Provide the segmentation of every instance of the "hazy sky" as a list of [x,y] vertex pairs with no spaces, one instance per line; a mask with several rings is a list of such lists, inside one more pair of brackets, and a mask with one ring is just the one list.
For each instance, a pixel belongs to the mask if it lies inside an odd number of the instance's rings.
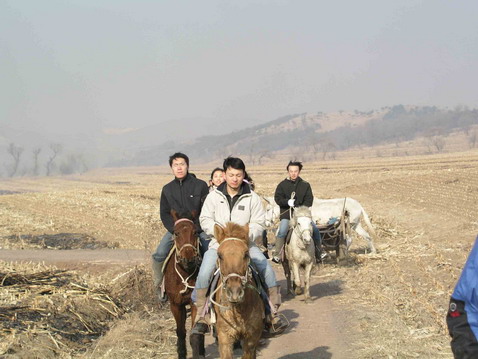
[[338,1],[267,1],[239,1],[93,0],[0,0],[0,124],[47,129],[58,128],[136,127],[185,118],[207,118],[228,121],[254,118],[262,122],[293,113],[346,110],[368,110],[396,104],[478,107],[478,1],[429,0],[425,1],[362,0]]

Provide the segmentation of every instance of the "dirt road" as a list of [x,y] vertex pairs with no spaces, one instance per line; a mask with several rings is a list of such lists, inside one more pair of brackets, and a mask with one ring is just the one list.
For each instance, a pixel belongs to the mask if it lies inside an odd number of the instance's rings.
[[[341,281],[329,277],[325,280],[318,274],[313,276],[311,288],[312,303],[306,304],[301,296],[290,298],[285,295],[285,282],[281,267],[276,266],[275,270],[282,288],[283,304],[280,311],[290,323],[290,327],[280,336],[275,338],[262,340],[259,355],[264,358],[297,359],[324,358],[350,358],[346,340],[351,334],[346,321],[346,313],[342,312],[334,302],[334,296],[342,291]],[[0,250],[0,260],[12,262],[16,261],[41,262],[54,265],[60,268],[87,268],[92,271],[96,271],[100,268],[141,264],[148,264],[149,254],[142,250],[102,249],[95,250]],[[217,348],[212,337],[208,336],[206,340],[207,358],[218,358]],[[240,356],[240,350],[236,354]]]

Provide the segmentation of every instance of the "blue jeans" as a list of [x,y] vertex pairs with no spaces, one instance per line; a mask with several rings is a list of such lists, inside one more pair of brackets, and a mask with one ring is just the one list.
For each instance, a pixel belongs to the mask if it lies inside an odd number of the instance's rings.
[[[280,222],[279,229],[278,233],[276,237],[276,242],[274,252],[274,256],[279,256],[281,250],[284,245],[285,239],[287,235],[289,229],[289,225],[290,219],[282,219]],[[320,249],[321,243],[321,238],[319,230],[314,222],[312,222],[312,227],[313,231],[312,236],[316,247]]]
[[[173,246],[174,242],[172,238],[173,234],[167,231],[161,240],[156,250],[152,255],[153,259],[158,262],[164,262],[166,259],[170,251]],[[199,233],[200,245],[200,250],[202,256],[208,249],[209,244],[210,240],[204,232]]]
[[[249,248],[250,259],[264,280],[267,287],[270,288],[277,286],[276,279],[274,271],[260,249],[257,246],[253,245]],[[205,253],[196,282],[196,289],[203,289],[208,287],[216,268],[217,256],[217,250],[211,248]]]

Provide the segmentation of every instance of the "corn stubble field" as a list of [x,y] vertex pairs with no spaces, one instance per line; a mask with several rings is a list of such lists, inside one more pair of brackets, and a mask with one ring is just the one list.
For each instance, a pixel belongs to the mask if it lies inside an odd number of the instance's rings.
[[[0,297],[0,356],[20,358],[34,357],[139,358],[148,357],[175,358],[174,322],[167,309],[159,309],[151,288],[151,276],[147,254],[153,250],[164,231],[158,213],[161,187],[172,178],[167,167],[95,170],[79,176],[47,178],[19,178],[0,181],[0,247],[5,249],[36,248],[53,249],[95,248],[145,249],[145,260],[143,265],[63,268],[32,263],[0,263],[0,282],[2,286]],[[365,255],[365,242],[354,238],[349,260],[340,266],[330,261],[317,267],[312,283],[323,282],[341,283],[341,290],[333,294],[334,310],[348,313],[341,329],[350,344],[351,358],[451,358],[445,320],[448,299],[478,231],[478,151],[411,157],[337,160],[306,164],[301,177],[311,183],[315,196],[322,198],[351,197],[359,201],[371,217],[376,233],[377,255]],[[285,177],[284,163],[248,168],[256,183],[258,194],[272,195],[277,183]],[[205,180],[215,164],[201,167],[192,165],[190,171]]]

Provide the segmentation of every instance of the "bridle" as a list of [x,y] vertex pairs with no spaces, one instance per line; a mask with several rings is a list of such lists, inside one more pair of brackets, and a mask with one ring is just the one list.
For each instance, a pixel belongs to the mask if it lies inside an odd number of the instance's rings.
[[299,218],[307,218],[311,223],[311,218],[307,216],[300,216],[302,217],[297,217],[295,226],[294,227],[293,231],[297,236],[301,240],[297,242],[299,247],[299,248],[304,249],[307,247],[308,243],[305,242],[304,237],[304,232],[308,232],[310,237],[312,237],[312,230],[311,226],[309,226],[303,230],[299,230],[298,221]]
[[[218,303],[213,299],[214,295],[217,291],[223,287],[225,288],[228,280],[235,277],[239,278],[241,282],[241,286],[245,291],[245,288],[250,288],[258,291],[256,287],[251,284],[252,274],[250,271],[250,257],[248,260],[246,271],[244,275],[241,275],[237,273],[229,273],[228,275],[224,276],[221,270],[220,264],[218,259],[218,267],[217,271],[219,272],[221,282],[210,295],[210,301],[214,304],[225,310],[229,310],[231,308]],[[239,241],[244,242],[244,239],[237,238],[233,237],[229,237],[224,239],[219,246],[219,247],[224,243],[228,241]]]
[[[195,252],[195,257],[198,257],[201,261],[201,257],[199,249],[199,241],[197,237],[197,242],[196,246],[192,245],[193,244],[187,243],[183,244],[180,248],[176,245],[175,236],[174,240],[175,246],[175,262],[174,267],[177,274],[180,278],[185,289],[179,290],[181,294],[185,293],[188,289],[194,289],[194,286],[189,285],[189,281],[197,271],[200,266],[196,265],[194,271],[186,278],[184,278],[178,269],[178,264],[181,258],[181,251],[186,248],[191,247]],[[183,222],[191,222],[194,226],[194,222],[191,220],[186,218],[182,218],[175,221],[174,226],[175,228],[178,223]]]

